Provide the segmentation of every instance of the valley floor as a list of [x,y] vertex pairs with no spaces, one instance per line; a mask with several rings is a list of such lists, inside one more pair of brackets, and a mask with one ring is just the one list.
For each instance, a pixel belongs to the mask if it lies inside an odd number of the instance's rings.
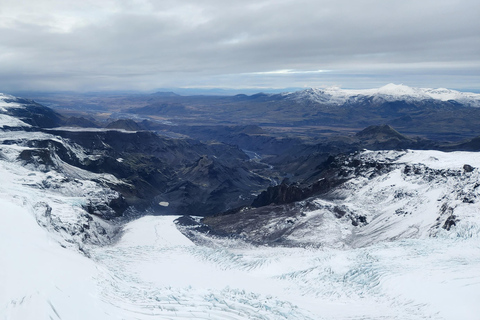
[[378,244],[358,249],[341,250],[324,248],[314,249],[255,247],[223,240],[213,240],[211,246],[196,246],[176,229],[173,216],[147,216],[128,224],[120,241],[116,245],[92,248],[88,258],[60,246],[48,237],[48,233],[38,226],[27,210],[15,205],[6,205],[6,219],[0,226],[2,237],[0,249],[1,264],[0,319],[290,319],[477,319],[480,312],[480,244],[477,237],[462,239],[435,238],[420,240],[405,240]]

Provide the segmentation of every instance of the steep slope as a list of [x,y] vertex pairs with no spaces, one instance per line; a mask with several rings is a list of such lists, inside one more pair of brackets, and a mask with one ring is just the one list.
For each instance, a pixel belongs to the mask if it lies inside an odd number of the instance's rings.
[[116,207],[111,204],[122,197],[107,186],[122,183],[112,175],[104,174],[95,174],[70,165],[56,156],[46,148],[29,145],[30,141],[41,141],[62,146],[71,153],[81,154],[81,149],[72,148],[70,144],[58,137],[37,131],[30,125],[10,115],[9,108],[21,109],[23,105],[14,105],[18,100],[9,100],[0,102],[7,114],[1,114],[2,126],[0,130],[0,197],[1,217],[0,232],[2,236],[0,242],[0,319],[29,319],[92,318],[104,315],[109,306],[98,302],[95,296],[98,289],[92,279],[99,273],[94,262],[88,259],[90,246],[111,244],[119,234],[121,227],[103,218],[111,218],[122,213],[125,208]]
[[49,108],[43,106],[31,100],[23,99],[4,94],[0,94],[0,113],[3,114],[3,117],[8,116],[12,117],[29,124],[29,125],[47,128],[54,127],[62,124],[65,119],[60,115]]
[[[55,319],[100,319],[107,316],[109,310],[108,305],[97,298],[99,289],[95,284],[94,279],[99,275],[98,266],[84,255],[72,250],[62,248],[57,241],[56,234],[66,227],[72,227],[69,223],[63,220],[59,221],[57,215],[59,209],[63,211],[62,219],[73,221],[78,215],[70,204],[66,205],[65,201],[67,197],[58,194],[58,198],[52,197],[52,192],[48,194],[49,200],[59,200],[63,202],[63,206],[57,206],[52,209],[52,218],[42,230],[40,223],[39,216],[35,216],[37,206],[32,206],[32,199],[40,195],[30,194],[28,188],[19,183],[10,183],[11,176],[7,176],[3,162],[0,172],[2,179],[2,191],[0,199],[0,205],[2,209],[1,216],[0,232],[2,236],[0,240],[0,318],[12,320]],[[89,226],[88,220],[74,222],[76,228]],[[20,199],[18,193],[14,192],[14,188],[27,192],[27,198]],[[93,230],[95,225],[90,224]],[[65,242],[61,241],[63,247]]]
[[[412,320],[425,319],[454,320],[459,319],[476,320],[479,312],[478,239],[445,238],[398,241],[374,245],[358,249],[251,247],[240,241],[227,241],[209,238],[209,246],[194,245],[176,230],[173,216],[143,217],[126,225],[121,240],[110,246],[85,248],[91,258],[61,247],[52,239],[52,232],[46,232],[36,223],[31,211],[22,203],[14,204],[15,198],[4,197],[0,201],[3,209],[2,214],[0,249],[0,317],[11,320],[88,319],[96,320],[133,319],[224,319],[247,320],[315,319],[320,320],[370,319],[374,320],[393,319]],[[20,185],[10,184],[11,189]]]
[[[114,188],[125,196],[128,202],[142,210],[149,209],[155,212],[166,214],[191,214],[208,215],[250,202],[253,198],[252,194],[268,186],[271,181],[254,172],[256,168],[264,167],[251,161],[245,153],[236,147],[218,143],[205,144],[191,139],[173,139],[160,136],[152,132],[144,131],[95,130],[86,131],[72,130],[65,128],[56,128],[48,131],[76,143],[92,157],[83,161],[72,159],[71,163],[87,170],[98,173],[109,173],[124,181],[130,186],[122,185]],[[215,159],[214,170],[195,170],[200,160],[206,158]],[[193,187],[178,193],[173,192],[184,184]],[[186,197],[192,207],[178,204]],[[172,203],[167,207],[158,205],[159,201]],[[221,190],[222,186],[232,185],[236,188]],[[210,197],[210,205],[205,207],[205,200]],[[212,179],[214,171],[219,173]],[[168,200],[158,200],[163,197]],[[242,181],[241,184],[234,181]]]
[[112,175],[93,173],[68,164],[46,148],[32,146],[27,142],[34,141],[42,141],[62,146],[69,152],[82,156],[81,149],[74,149],[67,143],[57,137],[37,132],[22,131],[17,127],[15,131],[11,131],[12,127],[7,130],[0,128],[0,173],[2,182],[0,195],[2,199],[12,201],[33,213],[38,224],[51,231],[64,246],[72,246],[81,249],[85,243],[103,244],[110,243],[118,231],[118,227],[106,220],[121,216],[127,207],[122,204],[122,196],[109,186],[125,184]]
[[[310,245],[315,246],[363,247],[375,243],[400,239],[434,237],[439,235],[465,238],[480,233],[480,217],[475,213],[479,211],[480,191],[478,187],[479,171],[474,165],[480,162],[479,153],[457,152],[448,153],[437,151],[364,151],[345,156],[341,156],[329,161],[325,169],[315,182],[306,187],[292,186],[285,186],[283,198],[272,197],[273,205],[256,208],[245,208],[238,212],[206,218],[203,221],[214,233],[239,237],[257,243],[266,243],[300,246]],[[254,204],[266,205],[267,193],[259,196]],[[311,198],[298,202],[293,202],[307,197]],[[281,201],[290,198],[290,201]]]

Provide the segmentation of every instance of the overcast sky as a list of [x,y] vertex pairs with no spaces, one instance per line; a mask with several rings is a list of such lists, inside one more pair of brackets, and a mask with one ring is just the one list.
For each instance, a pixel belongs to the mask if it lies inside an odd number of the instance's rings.
[[345,88],[369,88],[394,83],[423,87],[441,87],[480,90],[480,0],[267,0],[174,0],[0,0],[0,92],[27,90],[151,90],[164,87],[188,87],[263,88],[339,86]]

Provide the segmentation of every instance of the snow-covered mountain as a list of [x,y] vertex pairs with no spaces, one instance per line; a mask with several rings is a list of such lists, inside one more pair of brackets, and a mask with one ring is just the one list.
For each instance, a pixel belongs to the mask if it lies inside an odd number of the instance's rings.
[[28,124],[23,121],[12,115],[13,110],[25,110],[25,105],[21,103],[17,102],[16,98],[12,96],[3,94],[0,93],[0,125],[2,128],[9,127],[30,127],[30,124]]
[[442,88],[435,89],[431,88],[415,88],[402,85],[392,84],[388,84],[382,87],[374,89],[365,89],[355,90],[343,89],[336,87],[331,87],[323,89],[317,88],[313,88],[296,92],[284,94],[284,97],[290,99],[297,101],[309,101],[323,104],[336,105],[352,104],[361,102],[367,100],[377,103],[383,102],[404,101],[408,102],[423,101],[455,102],[462,105],[473,107],[480,107],[480,94],[464,92]]
[[319,194],[302,201],[282,205],[280,204],[255,208],[244,208],[240,213],[208,217],[203,220],[218,234],[233,235],[254,243],[268,243],[272,245],[306,246],[362,247],[382,242],[403,239],[424,239],[432,237],[478,238],[480,231],[480,192],[479,188],[480,172],[476,166],[480,161],[480,152],[460,152],[420,151],[408,150],[406,151],[364,151],[346,156],[342,155],[331,161],[328,166],[317,179],[303,189],[293,186],[280,191],[279,196],[287,199],[291,193]]
[[112,175],[104,173],[94,173],[69,164],[59,157],[58,149],[63,148],[63,151],[72,157],[83,161],[94,160],[94,156],[90,155],[80,146],[61,137],[41,131],[26,122],[31,122],[32,118],[15,115],[29,115],[29,103],[10,96],[0,95],[0,158],[1,176],[0,197],[5,201],[21,207],[32,213],[37,223],[47,229],[64,246],[70,246],[81,249],[85,243],[100,244],[109,243],[118,229],[101,218],[113,217],[118,215],[110,204],[121,198],[120,194],[109,187],[126,184]]
[[[55,122],[45,115],[50,111],[30,102],[3,95],[0,100],[0,319],[16,320],[71,319],[272,319],[412,319],[477,319],[480,312],[480,269],[478,186],[480,156],[476,153],[444,153],[436,151],[365,151],[335,158],[325,179],[343,179],[341,183],[320,196],[285,207],[283,212],[276,212],[253,216],[247,211],[230,215],[254,231],[244,229],[240,237],[219,237],[195,231],[195,226],[176,226],[174,216],[145,216],[121,225],[117,219],[121,194],[113,189],[130,189],[130,185],[108,173],[90,171],[80,166],[103,159],[109,166],[129,161],[119,157],[110,149],[94,155],[86,146],[109,142],[91,137],[107,137],[102,130],[92,131],[78,144],[58,134],[61,130],[40,130],[37,123],[50,124]],[[215,168],[212,161],[202,157],[189,173],[208,171]],[[273,236],[258,245],[248,243],[258,232]],[[272,245],[277,234],[281,239],[280,244],[296,244],[292,247]],[[183,234],[195,233],[195,244]],[[122,133],[125,140],[135,133]],[[71,130],[71,138],[79,133]],[[186,219],[197,223],[199,218]]]

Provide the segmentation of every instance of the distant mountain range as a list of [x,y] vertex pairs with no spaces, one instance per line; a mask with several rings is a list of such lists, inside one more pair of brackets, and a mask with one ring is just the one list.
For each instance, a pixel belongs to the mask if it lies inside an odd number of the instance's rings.
[[403,85],[388,84],[380,88],[374,89],[353,90],[343,89],[336,87],[332,87],[323,89],[315,88],[289,93],[281,94],[286,98],[298,101],[307,100],[321,104],[341,105],[358,103],[367,100],[376,103],[402,101],[413,103],[420,101],[427,101],[431,102],[438,101],[456,103],[465,106],[476,107],[480,107],[480,94],[451,90],[443,88],[434,89],[430,88],[414,88]]
[[[71,117],[70,124],[82,126],[91,125],[92,117],[96,119],[96,125],[102,127],[115,120],[129,118],[139,121],[148,120],[164,125],[161,130],[184,134],[193,127],[251,125],[257,125],[276,135],[291,136],[300,135],[309,139],[316,139],[334,134],[355,133],[369,126],[387,124],[405,134],[452,142],[475,137],[480,135],[480,94],[463,92],[448,89],[414,88],[403,85],[389,84],[380,88],[356,90],[333,88],[315,88],[297,91],[278,93],[254,93],[246,92],[236,95],[204,91],[201,95],[192,95],[197,93],[180,92],[165,89],[154,94],[110,94],[105,93],[36,95],[31,93],[27,97]],[[210,139],[218,135],[209,129],[211,136],[206,138]],[[202,137],[206,136],[196,130]]]

